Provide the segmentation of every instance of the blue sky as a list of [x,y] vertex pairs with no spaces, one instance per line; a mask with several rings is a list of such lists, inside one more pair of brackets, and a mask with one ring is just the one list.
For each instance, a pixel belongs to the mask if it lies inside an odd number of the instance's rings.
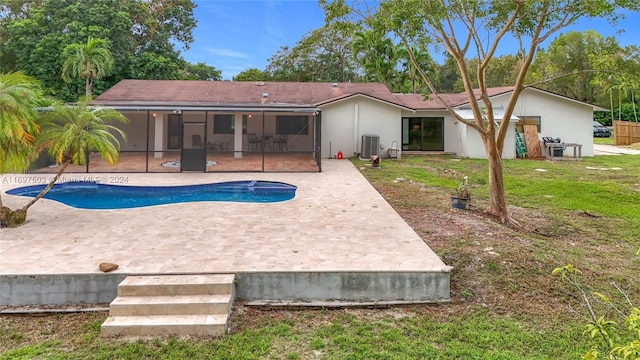
[[[322,26],[324,22],[324,15],[316,0],[193,0],[197,5],[194,14],[198,22],[197,27],[193,33],[194,41],[188,50],[181,49],[183,57],[191,63],[204,62],[222,71],[223,79],[230,79],[237,73],[250,68],[264,69],[270,57],[282,46],[293,46],[309,31]],[[640,38],[634,29],[640,28],[640,13],[628,12],[625,19],[614,28],[605,21],[593,20],[583,21],[562,32],[594,30],[605,36],[615,36],[621,45],[640,45]],[[618,33],[622,29],[626,29],[626,32]]]

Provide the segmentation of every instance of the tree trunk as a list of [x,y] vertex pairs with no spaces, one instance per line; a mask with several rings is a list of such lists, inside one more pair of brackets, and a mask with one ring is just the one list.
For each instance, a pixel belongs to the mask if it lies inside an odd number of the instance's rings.
[[88,101],[90,101],[92,96],[92,80],[88,78],[86,79],[85,88],[85,92],[87,100]]
[[488,157],[489,173],[489,213],[497,217],[502,223],[511,224],[512,222],[508,214],[506,199],[504,188],[503,167],[501,152],[496,145],[495,140],[492,136],[483,137],[483,139],[486,151]]
[[11,227],[16,227],[23,224],[26,220],[26,213],[23,209],[13,210],[7,207],[2,206],[0,209],[0,228]]
[[67,161],[63,163],[56,175],[49,183],[37,196],[24,206],[21,210],[25,212],[25,216],[26,218],[26,213],[29,207],[30,207],[47,193],[53,186],[62,174],[66,169],[69,165],[71,163]]

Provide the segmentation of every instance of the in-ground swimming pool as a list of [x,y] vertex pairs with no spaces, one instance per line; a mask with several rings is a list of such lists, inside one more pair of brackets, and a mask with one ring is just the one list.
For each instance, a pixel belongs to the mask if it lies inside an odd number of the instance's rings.
[[[87,209],[115,209],[140,207],[174,203],[202,201],[251,202],[261,203],[278,202],[289,200],[295,197],[296,186],[279,182],[250,180],[179,186],[126,186],[102,184],[94,182],[70,182],[55,184],[44,197],[73,207]],[[6,194],[31,197],[35,197],[46,185],[42,184],[11,189]]]

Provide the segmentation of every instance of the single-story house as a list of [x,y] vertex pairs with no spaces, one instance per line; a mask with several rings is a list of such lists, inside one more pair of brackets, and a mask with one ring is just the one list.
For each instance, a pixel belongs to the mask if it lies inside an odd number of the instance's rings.
[[[393,154],[411,151],[453,153],[463,157],[486,158],[484,148],[476,131],[457,120],[435,99],[424,99],[422,95],[391,93],[384,84],[371,83],[245,82],[161,80],[123,80],[95,99],[95,103],[114,108],[130,119],[128,125],[120,125],[127,135],[121,142],[122,157],[140,155],[146,165],[133,171],[261,171],[321,171],[321,161],[341,154],[345,157],[356,155],[367,158],[372,155],[387,156],[391,148]],[[536,124],[540,137],[560,138],[567,142],[582,144],[582,156],[593,156],[592,123],[595,106],[535,88],[527,88],[521,95],[512,118],[503,153],[503,158],[515,158],[515,130],[525,124]],[[462,117],[472,119],[466,93],[441,95]],[[490,88],[490,95],[499,119],[513,87]]]

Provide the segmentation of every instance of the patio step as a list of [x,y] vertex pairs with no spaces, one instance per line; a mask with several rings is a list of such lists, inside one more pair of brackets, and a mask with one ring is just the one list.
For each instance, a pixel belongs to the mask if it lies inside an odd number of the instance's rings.
[[234,298],[234,274],[222,274],[218,275],[175,275],[129,276],[118,285],[118,296],[111,302],[109,317],[101,326],[101,336],[111,336],[140,337],[170,335],[178,336],[189,335],[219,335],[224,334]]
[[195,335],[216,336],[224,334],[227,326],[227,317],[224,313],[215,315],[176,315],[154,316],[126,316],[110,317],[102,324],[101,333],[102,336],[145,337],[166,336],[191,336]]
[[165,275],[129,276],[118,285],[118,296],[152,296],[175,295],[210,295],[231,293],[233,288],[234,274],[199,274],[195,275]]

